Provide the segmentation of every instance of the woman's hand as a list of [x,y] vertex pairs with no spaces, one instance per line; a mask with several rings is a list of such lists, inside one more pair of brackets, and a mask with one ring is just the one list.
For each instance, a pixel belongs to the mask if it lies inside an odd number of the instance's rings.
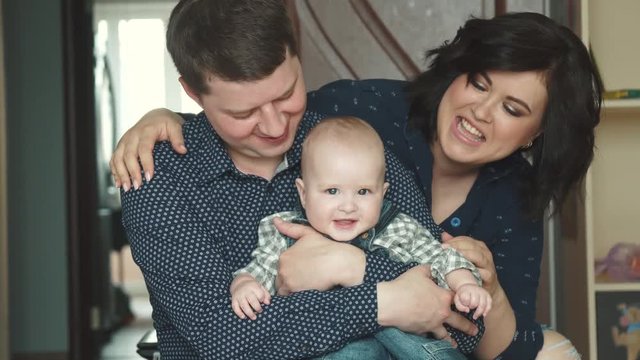
[[182,125],[184,121],[179,115],[167,109],[162,108],[153,110],[147,113],[131,128],[120,139],[109,163],[113,179],[116,187],[123,187],[126,192],[132,187],[138,189],[142,183],[140,164],[145,175],[145,180],[150,181],[154,174],[153,150],[156,142],[168,140],[176,152],[183,154],[187,152],[182,134]]
[[[484,242],[465,236],[453,237],[446,233],[442,234],[443,246],[454,248],[477,267],[483,282],[483,287],[491,295],[492,303],[492,309],[484,319],[485,333],[474,353],[478,359],[492,359],[499,355],[510,344],[516,330],[516,322],[514,312],[505,293],[498,280],[492,254]],[[460,329],[455,324],[448,322],[452,327]]]
[[477,267],[483,283],[483,287],[490,293],[492,297],[503,291],[497,279],[495,266],[492,254],[484,242],[476,240],[467,236],[462,236],[454,237],[444,231],[442,237],[444,247],[452,247]]
[[287,295],[293,292],[313,289],[321,291],[328,290],[336,286],[350,287],[362,283],[364,276],[366,261],[363,251],[349,244],[337,242],[326,238],[309,226],[289,223],[276,218],[273,223],[280,232],[296,240],[295,244],[280,255],[278,273],[276,284],[278,295]]

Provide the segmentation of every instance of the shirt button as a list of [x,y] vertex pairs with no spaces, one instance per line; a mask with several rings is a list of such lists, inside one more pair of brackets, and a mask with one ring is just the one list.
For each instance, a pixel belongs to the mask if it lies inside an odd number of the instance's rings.
[[460,218],[456,217],[453,217],[450,222],[451,226],[455,227],[459,227],[461,225],[461,221]]
[[366,232],[362,234],[361,237],[361,238],[366,240],[367,239],[369,235],[368,232]]

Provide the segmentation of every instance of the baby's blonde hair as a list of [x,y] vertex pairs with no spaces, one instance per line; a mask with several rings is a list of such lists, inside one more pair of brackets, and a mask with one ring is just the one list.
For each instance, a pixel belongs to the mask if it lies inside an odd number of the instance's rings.
[[309,158],[311,150],[315,145],[327,142],[338,144],[347,147],[349,151],[365,151],[376,155],[380,158],[383,179],[384,178],[385,164],[384,146],[380,137],[374,128],[362,119],[350,116],[340,116],[328,118],[323,120],[310,131],[303,143],[301,175],[304,177],[306,164],[311,163],[304,160]]

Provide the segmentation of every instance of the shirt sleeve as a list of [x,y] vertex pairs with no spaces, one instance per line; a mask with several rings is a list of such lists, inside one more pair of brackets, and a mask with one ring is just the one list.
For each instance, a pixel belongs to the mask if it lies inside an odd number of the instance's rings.
[[[542,347],[544,341],[541,327],[536,321],[536,298],[539,282],[540,268],[543,246],[543,225],[541,220],[531,221],[523,217],[513,220],[510,224],[501,230],[501,235],[490,248],[494,258],[499,281],[505,292],[515,313],[516,323],[516,330],[511,344],[501,355],[501,359],[535,358]],[[521,212],[513,211],[513,215]]]
[[404,135],[404,131],[408,117],[409,103],[404,89],[407,83],[405,81],[384,79],[371,79],[367,80],[340,80],[329,83],[316,90],[309,93],[308,98],[307,109],[327,116],[342,115],[358,117],[368,122],[378,132],[387,148],[393,152],[403,164],[409,168],[413,167],[413,161]]
[[180,188],[186,185],[177,181],[171,170],[156,162],[156,173],[153,180],[136,191],[129,191],[122,194],[125,229],[130,240],[134,259],[143,272],[154,308],[154,320],[162,343],[163,326],[175,328],[180,337],[203,359],[249,359],[260,353],[266,359],[304,358],[336,350],[351,340],[369,335],[378,330],[376,285],[372,283],[327,292],[307,291],[284,297],[275,296],[255,321],[237,318],[231,309],[229,289],[233,271],[226,260],[228,250],[218,237],[223,235],[210,230],[194,209],[198,204],[188,203]]
[[277,275],[277,268],[280,255],[287,249],[287,240],[276,228],[273,224],[273,218],[280,217],[285,221],[293,219],[292,212],[284,212],[271,215],[261,220],[258,229],[258,245],[251,254],[252,258],[251,262],[245,267],[235,272],[234,277],[244,273],[252,276],[259,283],[273,296],[276,292],[275,283]]
[[396,260],[405,262],[412,261],[422,264],[429,264],[431,269],[431,275],[437,282],[439,286],[449,289],[445,276],[452,271],[460,269],[468,269],[474,276],[479,285],[481,285],[481,279],[476,267],[453,248],[443,248],[440,242],[438,242],[428,230],[422,226],[415,220],[405,214],[400,213],[378,238],[375,242],[388,250],[391,257]]

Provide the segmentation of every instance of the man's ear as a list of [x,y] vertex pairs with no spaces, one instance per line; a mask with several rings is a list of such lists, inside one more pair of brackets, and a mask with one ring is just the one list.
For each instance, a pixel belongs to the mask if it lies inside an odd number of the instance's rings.
[[389,187],[389,183],[387,182],[386,181],[383,185],[383,196],[385,195]]
[[179,81],[182,86],[182,87],[189,97],[196,102],[199,106],[203,108],[203,104],[199,95],[191,86],[187,84],[187,83],[182,76],[179,76]]
[[297,178],[295,181],[295,183],[298,193],[300,201],[301,204],[304,209],[305,207],[305,189],[303,180],[301,178]]

